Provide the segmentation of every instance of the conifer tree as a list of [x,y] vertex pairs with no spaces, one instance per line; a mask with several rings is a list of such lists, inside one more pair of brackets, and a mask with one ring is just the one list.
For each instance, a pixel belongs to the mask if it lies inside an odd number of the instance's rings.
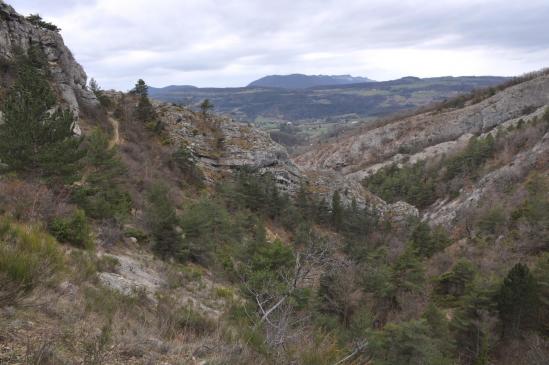
[[44,67],[43,54],[37,49],[31,48],[26,56],[19,56],[17,62],[17,79],[9,92],[2,108],[4,121],[0,126],[0,160],[12,171],[21,171],[49,177],[54,176],[75,177],[79,162],[84,153],[79,149],[82,139],[76,138],[74,133],[75,119],[71,111],[55,108],[56,99],[49,85]]
[[343,221],[343,208],[341,203],[341,199],[340,195],[338,191],[335,191],[332,197],[332,207],[331,211],[332,221],[333,227],[337,230],[338,230],[342,227]]
[[145,216],[147,224],[150,230],[153,243],[153,249],[161,258],[165,259],[173,257],[181,261],[185,260],[188,252],[184,249],[181,234],[177,232],[178,219],[175,208],[169,196],[168,188],[164,184],[157,183],[150,188],[147,197],[147,206],[145,212]]
[[208,116],[209,111],[214,108],[214,106],[210,101],[209,99],[205,99],[200,105],[201,112],[203,116],[203,117],[205,120]]
[[[148,87],[143,79],[139,79],[134,88],[131,92],[139,96],[139,100],[136,109],[136,118],[140,121],[144,123],[152,123],[156,118],[156,114],[152,105],[148,97]],[[158,131],[159,123],[154,123],[154,129]]]
[[536,281],[529,269],[525,264],[518,263],[510,270],[503,283],[500,289],[498,297],[498,307],[499,315],[503,325],[503,333],[504,337],[513,337],[518,335],[521,330],[535,327],[538,307],[538,290]]
[[124,166],[118,155],[115,147],[109,146],[109,140],[107,135],[99,129],[95,129],[87,139],[86,154],[85,161],[89,170],[86,179],[83,184],[74,190],[73,199],[76,203],[86,211],[87,215],[97,219],[102,218],[122,218],[129,213],[131,205],[131,199],[128,193],[123,190],[123,180],[126,171]]

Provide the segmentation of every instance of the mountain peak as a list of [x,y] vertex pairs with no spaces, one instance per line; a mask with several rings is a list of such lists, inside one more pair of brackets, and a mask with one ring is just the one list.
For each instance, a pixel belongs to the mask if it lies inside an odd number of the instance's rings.
[[316,75],[294,74],[290,74],[288,75],[272,75],[266,76],[254,81],[247,86],[250,87],[264,87],[290,89],[304,89],[318,86],[341,85],[353,84],[360,83],[373,82],[375,81],[365,77],[355,77],[348,74],[342,75]]

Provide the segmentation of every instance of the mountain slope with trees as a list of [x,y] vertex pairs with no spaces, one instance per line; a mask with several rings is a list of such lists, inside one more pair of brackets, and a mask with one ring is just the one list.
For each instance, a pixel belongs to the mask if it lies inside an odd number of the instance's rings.
[[[159,100],[197,108],[204,99],[209,99],[215,107],[217,112],[226,114],[238,120],[249,122],[258,127],[276,133],[273,138],[287,145],[303,144],[308,137],[328,134],[338,128],[365,121],[369,121],[398,112],[409,110],[443,101],[472,90],[495,86],[505,81],[507,78],[488,76],[484,77],[443,77],[422,79],[413,77],[408,77],[391,81],[338,85],[319,86],[304,88],[273,88],[270,83],[268,87],[261,84],[240,88],[197,88],[185,86],[171,86],[164,88],[150,88],[151,96]],[[298,131],[289,131],[283,129],[290,121]],[[297,135],[302,141],[288,141],[289,135]]]
[[[301,364],[305,365],[370,364],[542,365],[549,356],[549,174],[548,167],[549,117],[546,73],[535,74],[499,90],[462,99],[459,104],[387,122],[380,127],[389,140],[365,146],[357,165],[332,165],[333,159],[313,160],[313,150],[293,163],[284,149],[263,132],[216,114],[205,100],[200,111],[149,100],[150,87],[140,78],[129,93],[105,91],[94,81],[86,90],[71,93],[51,69],[67,74],[80,67],[72,60],[58,64],[47,57],[64,47],[53,25],[26,19],[0,1],[0,16],[14,26],[0,28],[11,41],[1,45],[0,103],[0,362],[42,364]],[[315,146],[321,149],[348,149],[347,139],[335,146]],[[448,127],[441,139],[433,138],[443,121]],[[355,137],[374,138],[380,132],[373,129]],[[35,36],[27,43],[17,43],[30,31]]]

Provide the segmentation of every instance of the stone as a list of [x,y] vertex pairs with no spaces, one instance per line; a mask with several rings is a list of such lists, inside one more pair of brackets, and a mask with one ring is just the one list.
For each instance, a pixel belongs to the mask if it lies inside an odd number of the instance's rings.
[[[86,106],[90,107],[97,106],[99,102],[93,93],[86,88],[87,76],[82,67],[75,60],[70,50],[66,47],[60,34],[54,31],[42,28],[29,22],[22,16],[15,12],[13,8],[0,0],[0,57],[9,60],[13,59],[17,48],[27,51],[31,45],[37,45],[42,49],[47,58],[49,70],[53,80],[53,85],[57,90],[64,104],[74,112],[75,116],[79,116],[81,108]],[[80,129],[77,124],[75,130],[79,133]]]

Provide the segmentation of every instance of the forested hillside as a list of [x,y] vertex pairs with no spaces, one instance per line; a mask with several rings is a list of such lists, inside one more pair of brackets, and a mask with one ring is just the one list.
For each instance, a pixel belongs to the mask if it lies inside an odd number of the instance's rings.
[[138,78],[131,92],[104,91],[93,79],[86,85],[86,76],[63,43],[56,26],[35,17],[25,18],[0,0],[0,40],[0,48],[0,364],[240,364],[507,365],[546,364],[549,353],[549,78],[543,71],[495,90],[462,99],[458,103],[391,121],[316,147],[294,160],[264,132],[217,114],[207,102],[198,110],[150,100],[148,83]]

